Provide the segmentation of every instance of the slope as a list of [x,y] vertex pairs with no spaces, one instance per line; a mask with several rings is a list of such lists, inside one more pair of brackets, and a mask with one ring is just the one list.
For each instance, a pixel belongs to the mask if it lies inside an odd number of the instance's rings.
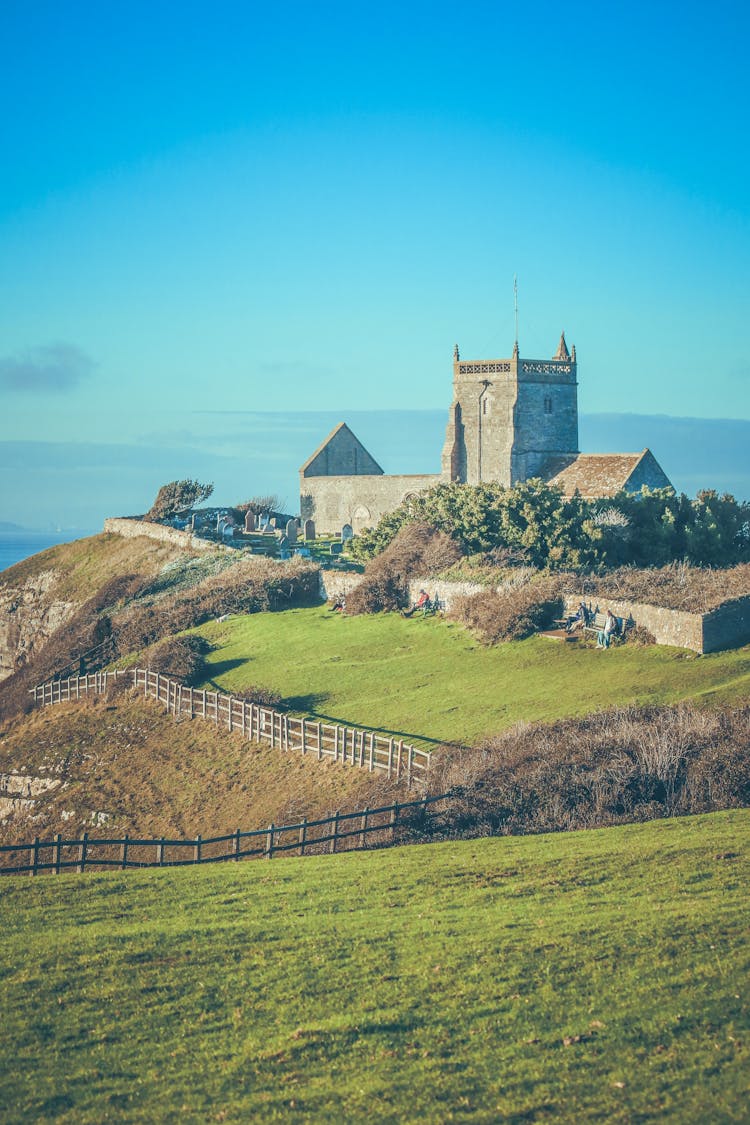
[[179,1121],[558,1122],[727,1122],[745,1120],[749,964],[744,889],[747,885],[750,814],[744,811],[594,832],[462,842],[331,857],[128,874],[9,880],[3,885],[0,950],[5,1002],[0,1044],[0,1099],[9,1120],[112,1121]]

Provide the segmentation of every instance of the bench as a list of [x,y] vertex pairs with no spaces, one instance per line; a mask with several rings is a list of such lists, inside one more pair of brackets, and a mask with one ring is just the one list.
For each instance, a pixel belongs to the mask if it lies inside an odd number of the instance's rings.
[[[599,612],[591,616],[588,623],[583,628],[583,632],[598,635],[604,628],[606,620],[606,614]],[[624,619],[615,615],[616,627],[612,635],[615,638],[624,639],[628,631],[635,623],[630,619]]]

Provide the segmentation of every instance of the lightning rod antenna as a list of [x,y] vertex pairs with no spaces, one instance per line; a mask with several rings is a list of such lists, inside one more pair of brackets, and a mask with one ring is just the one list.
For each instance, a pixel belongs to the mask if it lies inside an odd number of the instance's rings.
[[518,298],[517,277],[514,273],[514,312],[515,334],[515,341],[516,349],[518,346]]

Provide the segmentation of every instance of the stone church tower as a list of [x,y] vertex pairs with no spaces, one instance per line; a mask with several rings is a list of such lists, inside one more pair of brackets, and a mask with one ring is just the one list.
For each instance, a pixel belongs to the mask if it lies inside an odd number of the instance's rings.
[[463,361],[456,346],[454,352],[453,375],[454,390],[442,458],[442,478],[472,485],[487,480],[509,486],[536,476],[546,477],[546,466],[561,457],[571,459],[578,454],[577,370],[575,347],[569,352],[563,332],[556,354],[550,361],[520,358],[517,342],[509,359]]

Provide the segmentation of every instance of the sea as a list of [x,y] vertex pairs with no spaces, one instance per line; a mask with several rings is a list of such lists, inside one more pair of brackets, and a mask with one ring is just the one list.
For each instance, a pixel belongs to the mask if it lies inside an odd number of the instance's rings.
[[68,530],[50,531],[17,529],[12,531],[0,531],[0,572],[29,557],[58,544],[65,543],[96,534],[96,530]]

